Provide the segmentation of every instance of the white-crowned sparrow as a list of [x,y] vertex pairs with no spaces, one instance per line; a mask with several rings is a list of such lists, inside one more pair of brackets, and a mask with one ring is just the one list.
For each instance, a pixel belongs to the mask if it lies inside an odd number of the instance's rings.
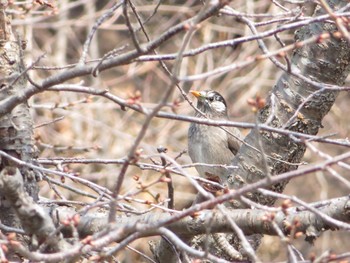
[[[241,141],[236,138],[241,138],[240,132],[237,128],[231,127],[226,127],[227,130],[235,136],[233,136],[223,129],[216,126],[211,126],[195,123],[191,123],[188,132],[188,149],[190,157],[194,163],[216,164],[223,165],[229,165],[240,147]],[[228,120],[227,111],[227,105],[223,97],[217,92],[212,90],[200,91],[189,91],[198,99],[197,107],[201,112],[205,114],[207,118],[215,120]],[[220,183],[223,179],[227,177],[229,170],[224,167],[195,166],[200,176]],[[205,118],[198,111],[194,116]]]

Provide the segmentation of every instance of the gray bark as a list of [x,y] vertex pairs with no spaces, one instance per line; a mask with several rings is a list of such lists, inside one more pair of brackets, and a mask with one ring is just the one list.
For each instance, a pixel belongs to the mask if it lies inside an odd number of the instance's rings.
[[56,229],[53,221],[45,210],[33,201],[33,200],[24,189],[24,184],[22,176],[18,169],[13,167],[5,167],[0,174],[0,192],[6,196],[6,199],[15,212],[26,234],[32,237],[32,244],[41,244],[45,241],[46,247],[45,251],[49,251],[52,252],[67,249],[71,246],[63,239],[61,234],[59,233],[54,234]]
[[[22,62],[21,51],[22,42],[16,38],[11,28],[10,18],[6,15],[5,10],[7,6],[6,1],[1,1],[0,8],[0,102],[13,94],[20,94],[22,90],[26,87],[26,74],[23,74],[24,67]],[[36,154],[33,138],[33,125],[28,106],[26,103],[21,103],[15,107],[12,111],[0,117],[0,150],[4,151],[9,154],[26,162],[32,162]],[[8,204],[6,194],[1,190],[0,195],[1,200],[0,207],[0,221],[9,226],[18,227],[20,223],[15,215],[14,211]],[[20,171],[23,176],[24,184],[26,192],[35,200],[38,198],[38,187],[36,183],[36,175],[33,171],[19,166]],[[0,159],[0,171],[7,167],[15,167],[15,164],[4,158]]]
[[[317,134],[322,125],[322,119],[330,111],[339,91],[327,89],[324,84],[343,85],[350,69],[350,47],[346,39],[339,39],[332,36],[328,39],[322,40],[318,43],[306,45],[295,50],[291,59],[291,70],[320,84],[317,87],[287,72],[282,75],[274,87],[268,99],[266,107],[261,110],[257,118],[257,123],[264,123],[269,119],[269,126],[281,128],[288,124],[284,129],[312,135]],[[295,164],[300,163],[305,151],[305,145],[286,135],[254,129],[245,137],[245,144],[241,147],[232,164],[239,166],[227,180],[229,188],[239,188],[246,184],[266,178],[268,171],[272,176],[299,168]],[[338,30],[334,23],[314,23],[300,29],[296,34],[296,42],[304,40],[314,36],[318,36],[326,32],[333,33]],[[274,199],[257,194],[251,194],[251,198],[259,203],[273,205]],[[333,1],[328,1],[330,6],[336,10],[346,5],[347,1]],[[282,192],[287,182],[270,187],[277,192]],[[268,168],[264,166],[263,158],[267,159]],[[264,149],[264,154],[256,150],[260,148]],[[315,12],[319,16],[320,10]],[[291,119],[296,113],[296,118]],[[259,139],[261,144],[259,147]]]

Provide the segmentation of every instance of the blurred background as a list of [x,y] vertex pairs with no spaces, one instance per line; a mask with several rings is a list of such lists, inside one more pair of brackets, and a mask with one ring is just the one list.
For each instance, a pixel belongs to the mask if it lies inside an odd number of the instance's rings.
[[[44,92],[32,98],[29,102],[35,123],[35,136],[41,159],[46,160],[54,158],[121,159],[126,157],[145,120],[145,116],[132,110],[124,110],[116,104],[101,97],[69,92]],[[47,77],[55,74],[78,62],[87,36],[96,21],[113,5],[115,1],[99,0],[61,1],[13,1],[10,8],[13,15],[13,24],[27,42],[25,61],[29,65],[45,52],[46,56],[29,72],[34,81],[40,82]],[[221,93],[229,104],[229,114],[232,121],[255,122],[255,109],[247,102],[258,97],[265,98],[282,72],[268,60],[263,60],[227,73],[188,83],[180,83],[183,91],[213,89]],[[130,64],[117,67],[104,71],[95,78],[91,76],[76,79],[68,84],[80,84],[100,90],[106,90],[123,99],[135,99],[145,107],[155,107],[169,84],[169,77],[158,61],[135,61]],[[173,158],[181,155],[177,160],[180,165],[191,163],[189,156],[181,153],[187,149],[187,131],[189,123],[166,119],[154,118],[140,146],[142,150],[140,162],[145,163],[161,162],[156,147],[163,146],[168,149],[167,154]],[[144,27],[152,40],[176,24],[197,14],[203,5],[202,1],[163,1],[158,6],[158,1],[132,1],[142,21],[147,21]],[[286,1],[279,1],[281,7],[268,0],[237,0],[230,3],[232,8],[247,15],[258,27],[259,33],[275,28],[292,20],[296,13],[301,12],[306,16],[312,13],[314,6],[310,4],[291,4]],[[228,46],[214,49],[183,59],[180,71],[181,76],[197,74],[213,70],[218,67],[244,61],[261,53],[256,42],[250,41],[234,46]],[[120,7],[99,28],[91,43],[87,60],[96,60],[115,48],[123,53],[134,48],[122,11]],[[292,180],[284,192],[308,202],[318,201],[349,194],[349,189],[328,173],[320,172]],[[237,18],[223,15],[218,15],[200,24],[189,44],[188,49],[193,49],[217,42],[252,35],[248,27]],[[117,164],[90,163],[86,164],[65,164],[50,168],[73,172],[78,176],[112,190],[121,167]],[[290,241],[298,247],[306,258],[323,253],[330,250],[337,253],[346,252],[350,243],[350,234],[342,231],[327,231],[311,246],[301,238]],[[348,138],[350,118],[348,103],[350,94],[342,92],[332,110],[326,117],[319,135],[334,135],[330,138]],[[143,185],[147,185],[159,179],[161,173],[132,166],[127,171],[127,175],[123,185],[122,194],[133,194]],[[286,260],[286,245],[277,237],[265,236],[258,255],[265,262]],[[196,193],[185,177],[173,174],[176,210],[190,205]],[[62,199],[92,202],[91,198],[82,196],[58,186],[54,187],[43,180],[40,195],[52,199]],[[166,183],[158,183],[133,197],[157,203],[167,198]],[[162,110],[183,115],[193,115],[193,110],[176,89],[168,106]],[[182,33],[165,42],[156,50],[158,54],[177,53],[182,44],[184,34]],[[338,146],[312,143],[321,151],[333,156],[348,150]],[[305,163],[311,164],[325,159],[308,149],[303,159]],[[125,262],[144,261],[135,252],[129,250],[119,258]],[[284,44],[292,44],[294,31],[284,31],[277,35]],[[271,52],[279,48],[281,44],[273,36],[263,39]],[[144,239],[130,245],[144,253],[151,254]],[[90,192],[89,188],[67,179],[62,183]],[[133,202],[129,204],[141,210],[147,210],[149,206]],[[147,42],[142,30],[136,32],[141,43]],[[349,175],[344,170],[334,167],[344,178],[350,179]],[[185,169],[191,175],[197,176],[195,168]],[[174,62],[170,60],[164,62],[171,71]],[[131,23],[137,27],[135,16],[130,12]],[[250,130],[241,130],[246,135]]]

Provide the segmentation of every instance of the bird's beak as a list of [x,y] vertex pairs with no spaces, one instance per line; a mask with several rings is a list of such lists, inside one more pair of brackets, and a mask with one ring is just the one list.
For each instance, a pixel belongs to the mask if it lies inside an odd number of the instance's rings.
[[196,97],[197,98],[203,97],[202,96],[201,92],[193,90],[190,90],[190,93]]

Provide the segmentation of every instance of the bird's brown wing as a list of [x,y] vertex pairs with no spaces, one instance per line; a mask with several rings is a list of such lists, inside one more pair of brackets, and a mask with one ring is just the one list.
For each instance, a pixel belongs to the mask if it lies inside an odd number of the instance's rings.
[[228,134],[228,146],[231,151],[234,155],[236,155],[242,143],[241,140],[242,140],[242,136],[240,132],[237,128],[232,127],[228,129],[228,131],[233,134]]

